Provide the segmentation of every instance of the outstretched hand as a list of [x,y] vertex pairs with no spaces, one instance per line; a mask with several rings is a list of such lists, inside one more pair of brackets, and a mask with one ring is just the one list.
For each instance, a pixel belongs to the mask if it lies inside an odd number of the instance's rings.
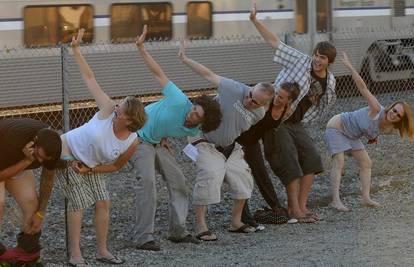
[[256,20],[257,10],[256,3],[255,1],[251,10],[250,15],[249,17],[251,21],[252,21]]
[[72,38],[71,46],[72,48],[79,47],[79,46],[82,42],[82,39],[85,31],[82,27],[81,30],[80,28],[76,37],[74,35]]
[[136,43],[137,47],[141,47],[145,42],[147,31],[147,25],[144,25],[142,34],[137,36],[136,39]]
[[184,60],[186,58],[186,54],[185,54],[187,46],[187,43],[183,38],[180,42],[180,47],[178,55],[181,60]]
[[343,50],[342,52],[342,59],[341,59],[343,64],[349,69],[353,69],[352,63],[350,61],[347,55]]

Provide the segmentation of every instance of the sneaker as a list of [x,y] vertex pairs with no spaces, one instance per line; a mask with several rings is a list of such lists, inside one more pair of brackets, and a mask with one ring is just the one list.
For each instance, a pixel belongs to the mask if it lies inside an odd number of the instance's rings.
[[11,260],[22,262],[29,262],[36,261],[40,256],[40,251],[35,252],[33,253],[29,253],[25,251],[21,248],[19,247],[14,247],[16,248],[11,248],[6,251],[5,253],[0,256],[0,260],[10,261]]
[[256,221],[257,222],[263,224],[280,224],[287,223],[289,220],[289,218],[284,216],[281,216],[277,214],[272,210],[271,210],[265,209],[267,210],[257,210],[255,213],[254,217]]
[[184,237],[180,238],[174,237],[168,237],[168,241],[169,240],[174,243],[188,243],[199,244],[202,242],[195,237],[190,234],[189,234]]
[[151,241],[149,241],[145,243],[140,246],[138,246],[135,248],[142,250],[156,251],[160,251],[161,249],[160,244],[157,242],[153,240]]

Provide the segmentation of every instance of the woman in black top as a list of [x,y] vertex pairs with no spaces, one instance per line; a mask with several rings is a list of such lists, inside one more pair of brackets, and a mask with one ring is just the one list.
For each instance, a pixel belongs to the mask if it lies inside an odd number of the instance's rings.
[[[283,215],[287,216],[286,211],[279,202],[265,165],[259,140],[263,137],[266,131],[277,128],[283,120],[284,117],[288,117],[290,114],[290,104],[295,101],[299,94],[299,85],[295,82],[286,82],[281,85],[272,102],[269,106],[265,115],[258,123],[254,125],[247,131],[242,133],[236,140],[239,144],[243,146],[246,161],[249,165],[256,183],[264,199],[271,209],[278,215]],[[247,224],[256,225],[254,220],[249,212],[248,203],[246,202],[242,217],[242,221]]]

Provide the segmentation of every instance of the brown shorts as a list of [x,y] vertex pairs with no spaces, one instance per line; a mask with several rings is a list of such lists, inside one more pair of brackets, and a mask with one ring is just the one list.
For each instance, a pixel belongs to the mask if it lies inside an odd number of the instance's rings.
[[294,180],[309,174],[317,174],[323,172],[323,166],[321,158],[315,146],[313,141],[306,132],[302,124],[285,122],[280,125],[280,127],[275,130],[271,130],[266,133],[263,139],[264,145],[265,155],[273,171],[285,186]]

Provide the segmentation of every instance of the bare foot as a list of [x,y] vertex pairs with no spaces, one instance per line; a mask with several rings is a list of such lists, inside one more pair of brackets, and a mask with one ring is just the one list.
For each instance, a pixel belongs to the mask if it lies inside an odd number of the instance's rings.
[[342,202],[337,203],[335,202],[331,202],[330,204],[330,208],[331,207],[337,210],[338,211],[345,212],[349,212],[350,210],[349,208],[345,206]]
[[377,202],[372,200],[373,199],[367,198],[369,199],[362,199],[361,204],[364,206],[374,208],[378,208],[383,206],[381,204]]

